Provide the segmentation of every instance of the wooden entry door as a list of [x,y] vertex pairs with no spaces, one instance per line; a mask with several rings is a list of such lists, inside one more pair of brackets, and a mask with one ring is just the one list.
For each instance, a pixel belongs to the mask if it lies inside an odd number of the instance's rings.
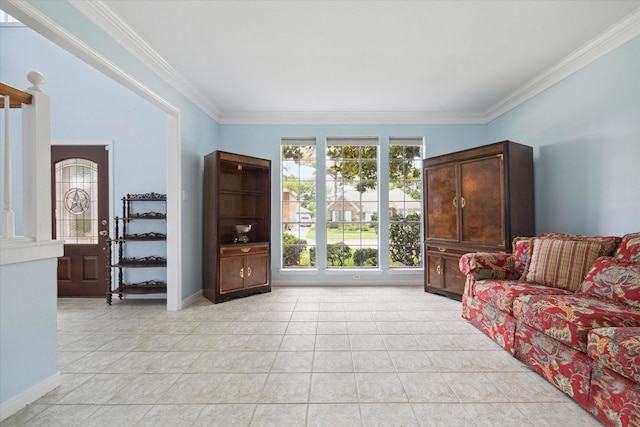
[[107,249],[109,229],[109,168],[107,146],[64,146],[52,146],[52,191],[53,237],[64,240],[64,256],[58,258],[58,297],[104,297],[106,290]]

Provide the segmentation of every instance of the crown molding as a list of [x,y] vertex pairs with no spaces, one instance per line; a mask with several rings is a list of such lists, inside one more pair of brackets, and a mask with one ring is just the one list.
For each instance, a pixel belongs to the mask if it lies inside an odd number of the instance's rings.
[[451,114],[431,112],[343,112],[339,111],[331,112],[311,112],[289,111],[281,111],[277,112],[246,112],[228,113],[221,115],[219,124],[247,124],[266,125],[307,124],[354,124],[397,125],[438,124],[482,124],[486,123],[483,116],[475,113],[465,114]]
[[112,38],[183,95],[214,120],[219,121],[220,111],[211,101],[205,98],[191,84],[141,37],[118,16],[101,0],[69,0],[69,3],[77,9]]
[[554,66],[548,69],[514,91],[492,106],[484,112],[485,122],[488,123],[571,75],[629,41],[640,36],[640,7],[628,16],[570,54]]
[[173,114],[180,113],[172,104],[151,90],[141,82],[70,33],[56,22],[26,1],[14,0],[0,0],[0,7],[29,27],[73,54],[95,68],[103,72],[134,92],[139,94],[166,112]]

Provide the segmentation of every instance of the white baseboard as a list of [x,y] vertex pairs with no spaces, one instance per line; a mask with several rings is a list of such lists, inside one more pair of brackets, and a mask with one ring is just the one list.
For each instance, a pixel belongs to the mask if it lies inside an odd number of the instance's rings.
[[11,398],[4,402],[0,403],[0,421],[4,420],[17,412],[21,409],[37,400],[49,392],[62,384],[61,374],[59,372]]
[[195,303],[200,300],[203,294],[203,293],[202,289],[187,298],[184,300],[182,302],[181,308],[184,309]]

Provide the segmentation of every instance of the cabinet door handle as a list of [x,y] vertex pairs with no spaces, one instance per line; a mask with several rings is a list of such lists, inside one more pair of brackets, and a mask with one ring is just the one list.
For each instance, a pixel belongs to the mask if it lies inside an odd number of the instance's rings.
[[466,199],[463,197],[461,197],[461,208],[464,208],[466,205]]
[[437,264],[436,273],[439,275],[443,274],[442,273],[441,265],[439,264],[438,266]]
[[246,253],[250,251],[252,249],[247,247],[243,247],[241,248],[240,248],[243,253]]
[[442,252],[446,252],[447,250],[447,248],[442,247],[438,247],[438,251]]
[[456,207],[457,209],[458,205],[457,197],[454,197],[453,202],[452,202],[454,207]]
[[248,267],[247,277],[250,277],[252,273],[252,271],[250,267]]
[[244,268],[241,268],[239,272],[240,277],[243,278],[244,278]]

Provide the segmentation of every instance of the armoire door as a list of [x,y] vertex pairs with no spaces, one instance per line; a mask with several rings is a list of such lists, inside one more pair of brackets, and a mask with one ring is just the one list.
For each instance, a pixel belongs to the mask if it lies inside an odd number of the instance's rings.
[[456,203],[460,206],[461,228],[461,242],[469,244],[480,244],[488,246],[504,247],[505,243],[505,189],[503,155],[498,155],[460,162],[460,200]]
[[424,173],[425,204],[427,208],[425,238],[446,242],[459,242],[457,195],[457,182],[456,165],[452,163],[425,168]]

